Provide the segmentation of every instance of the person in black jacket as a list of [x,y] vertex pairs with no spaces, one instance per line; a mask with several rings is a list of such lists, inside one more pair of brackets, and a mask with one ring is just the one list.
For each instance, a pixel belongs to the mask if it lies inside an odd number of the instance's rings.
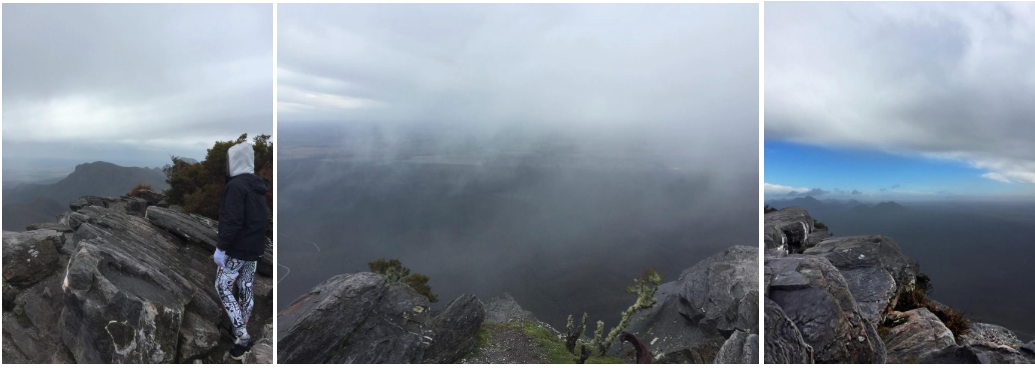
[[[234,345],[229,354],[236,360],[241,360],[251,346],[251,339],[246,327],[254,303],[252,287],[252,283],[258,260],[263,256],[265,249],[268,218],[268,209],[265,195],[270,189],[269,181],[254,175],[254,150],[252,144],[246,142],[232,146],[228,152],[228,173],[229,179],[224,188],[220,205],[217,249],[213,256],[217,267],[216,288],[233,327],[235,338]],[[238,284],[239,298],[234,298],[233,289],[234,282]]]

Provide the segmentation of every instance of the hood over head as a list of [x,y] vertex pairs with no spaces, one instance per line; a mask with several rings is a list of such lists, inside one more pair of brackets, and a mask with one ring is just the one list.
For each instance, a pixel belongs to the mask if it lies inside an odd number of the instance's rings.
[[242,174],[254,174],[254,151],[252,143],[248,142],[244,142],[232,146],[228,151],[228,173],[230,177],[233,177]]

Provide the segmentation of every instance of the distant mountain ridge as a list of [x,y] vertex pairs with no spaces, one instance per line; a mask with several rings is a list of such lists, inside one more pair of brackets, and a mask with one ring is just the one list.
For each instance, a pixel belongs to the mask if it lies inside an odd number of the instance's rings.
[[77,165],[74,171],[64,178],[52,184],[25,184],[3,190],[3,230],[23,231],[25,226],[33,223],[53,221],[53,217],[64,211],[69,202],[85,195],[108,196],[117,196],[126,194],[136,184],[146,184],[151,186],[153,190],[160,192],[168,188],[165,175],[159,168],[124,167],[109,162],[98,161]]

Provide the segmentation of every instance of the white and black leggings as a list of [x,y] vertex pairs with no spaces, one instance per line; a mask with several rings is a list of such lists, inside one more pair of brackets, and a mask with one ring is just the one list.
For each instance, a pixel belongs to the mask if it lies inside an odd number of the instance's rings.
[[[227,256],[224,267],[218,267],[215,286],[218,294],[234,328],[234,333],[241,343],[248,343],[249,337],[246,328],[254,303],[252,284],[257,263],[256,261],[244,261]],[[240,295],[240,304],[233,294],[233,286],[236,281]]]

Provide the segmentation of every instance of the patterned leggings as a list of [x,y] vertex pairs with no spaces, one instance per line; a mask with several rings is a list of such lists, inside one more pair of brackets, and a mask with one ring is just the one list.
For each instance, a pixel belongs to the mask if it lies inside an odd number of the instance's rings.
[[[234,332],[238,340],[234,343],[245,344],[251,339],[246,330],[246,325],[249,319],[254,303],[252,284],[257,263],[256,261],[243,261],[227,256],[225,266],[218,268],[215,286],[218,294],[234,328]],[[240,304],[233,294],[233,286],[236,280],[240,294]]]

